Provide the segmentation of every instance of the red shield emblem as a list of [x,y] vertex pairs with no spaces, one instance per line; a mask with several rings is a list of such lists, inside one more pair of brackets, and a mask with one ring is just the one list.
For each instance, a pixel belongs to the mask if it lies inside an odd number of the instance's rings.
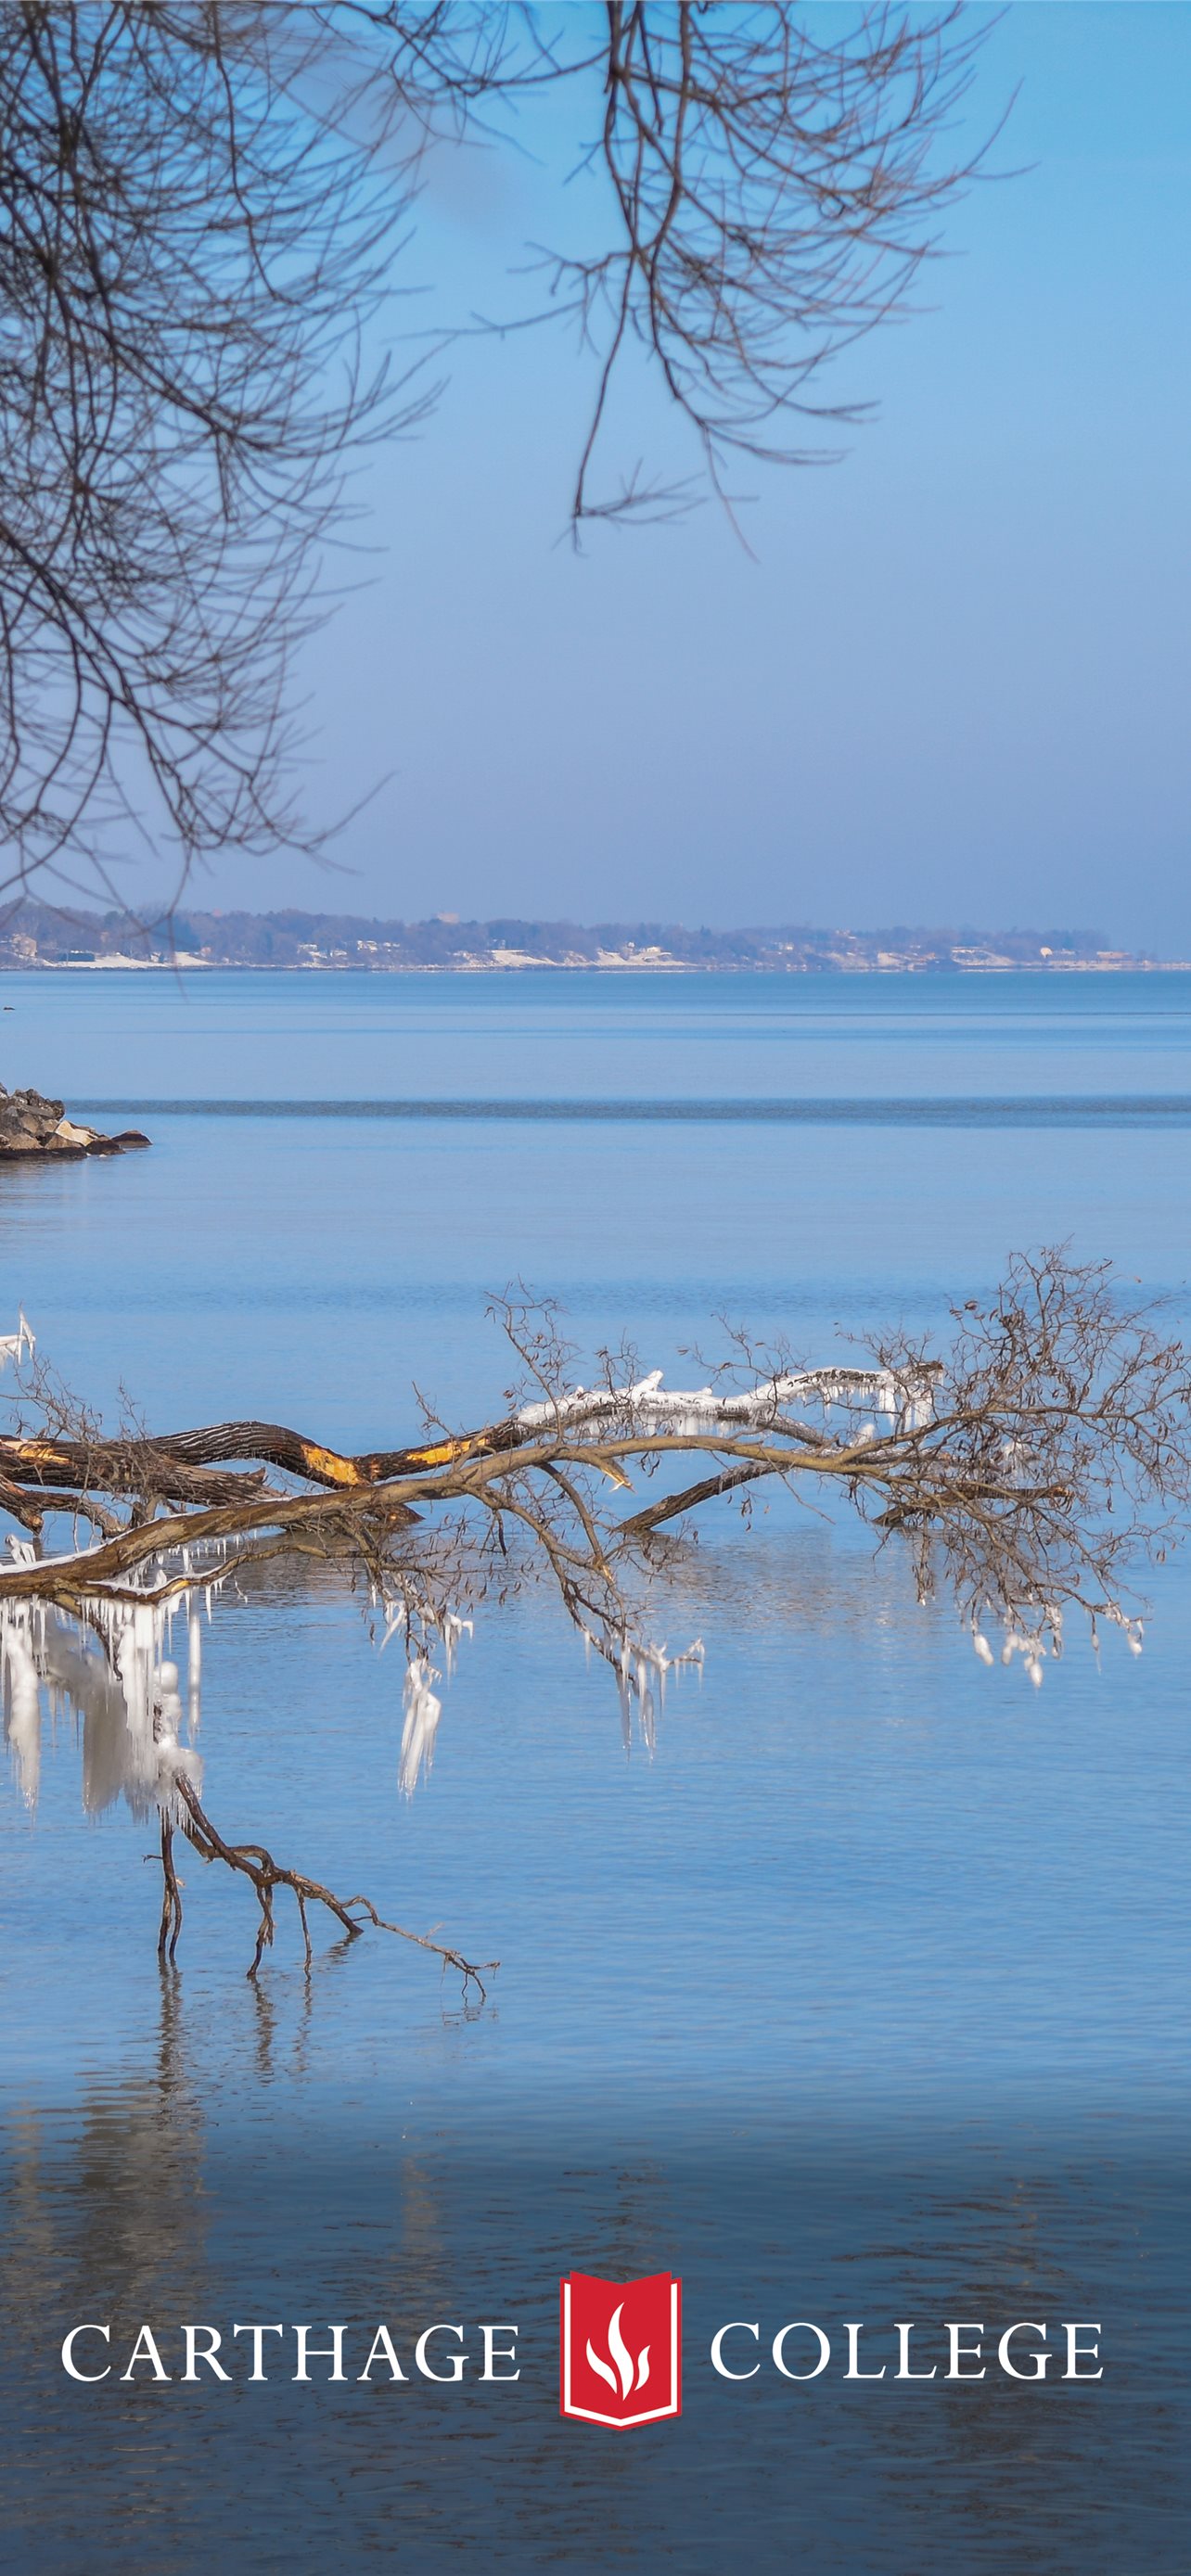
[[561,2281],[561,2414],[622,2429],[681,2414],[681,2281],[667,2272],[625,2284],[575,2272]]

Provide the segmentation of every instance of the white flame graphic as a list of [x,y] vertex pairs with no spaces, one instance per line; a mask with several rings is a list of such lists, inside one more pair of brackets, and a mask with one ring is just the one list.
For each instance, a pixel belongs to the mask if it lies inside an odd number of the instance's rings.
[[589,2338],[586,2345],[586,2357],[591,2368],[616,2395],[618,2373],[622,2400],[645,2387],[650,2375],[650,2346],[643,2347],[635,2363],[621,2333],[622,2302],[616,2308],[611,2318],[608,2333],[608,2349],[616,2368],[615,2374],[610,2364],[597,2355]]

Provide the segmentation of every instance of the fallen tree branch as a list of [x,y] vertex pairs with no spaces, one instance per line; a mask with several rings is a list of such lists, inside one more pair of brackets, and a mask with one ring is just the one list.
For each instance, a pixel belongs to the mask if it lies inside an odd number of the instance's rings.
[[[954,1308],[952,1346],[940,1357],[904,1335],[876,1345],[869,1365],[804,1369],[758,1354],[737,1334],[731,1371],[703,1388],[672,1390],[621,1353],[595,1388],[575,1387],[549,1312],[505,1300],[500,1311],[524,1375],[497,1420],[463,1433],[433,1426],[421,1443],[349,1456],[280,1425],[252,1420],[147,1437],[138,1431],[113,1440],[41,1380],[42,1425],[24,1421],[0,1443],[0,1504],[34,1539],[12,1537],[0,1575],[0,1645],[7,1732],[27,1798],[36,1795],[40,1682],[65,1688],[103,1742],[95,1773],[140,1813],[160,1811],[163,1903],[159,1950],[174,1958],[183,1915],[170,1838],[179,1825],[198,1849],[251,1881],[261,1910],[252,1977],[273,1937],[275,1888],[292,1890],[310,1959],[309,1904],[322,1905],[353,1939],[366,1921],[433,1952],[478,1986],[482,1971],[455,1949],[385,1920],[365,1895],[343,1898],[258,1845],[226,1843],[200,1803],[198,1758],[180,1745],[176,1670],[161,1656],[175,1605],[276,1559],[314,1559],[363,1591],[385,1642],[400,1633],[408,1658],[398,1785],[408,1795],[431,1764],[441,1709],[430,1652],[439,1637],[449,1666],[467,1611],[547,1577],[570,1620],[615,1674],[627,1743],[633,1710],[647,1745],[668,1671],[703,1654],[674,1655],[651,1641],[656,1599],[674,1551],[654,1541],[710,1504],[735,1496],[746,1513],[757,1484],[835,1490],[875,1528],[880,1546],[902,1543],[919,1599],[948,1591],[983,1663],[996,1661],[984,1627],[1001,1626],[1003,1662],[1020,1653],[1033,1684],[1063,1648],[1065,1614],[1117,1627],[1140,1654],[1140,1606],[1127,1588],[1139,1563],[1158,1560],[1183,1532],[1191,1504],[1191,1359],[1148,1308],[1123,1305],[1105,1264],[1074,1265],[1061,1250],[1016,1258],[993,1298]],[[49,1514],[89,1518],[101,1535],[89,1545],[41,1553],[37,1533]],[[267,1467],[304,1481],[304,1492],[269,1485]],[[55,1610],[85,1638],[81,1655],[54,1623]],[[664,1485],[649,1503],[634,1490],[642,1475]]]
[[[499,1961],[471,1963],[457,1949],[383,1919],[369,1897],[358,1894],[342,1899],[320,1882],[281,1863],[261,1844],[228,1844],[204,1810],[191,1782],[183,1774],[177,1778],[177,1795],[184,1810],[182,1829],[204,1862],[218,1860],[250,1880],[256,1894],[261,1913],[254,1954],[246,1975],[255,1982],[265,1949],[272,1946],[275,1933],[273,1890],[284,1885],[295,1895],[303,1934],[306,1969],[311,1967],[313,1951],[306,1908],[310,1903],[319,1903],[334,1915],[351,1941],[359,1937],[364,1927],[356,1917],[360,1910],[375,1927],[434,1953],[463,1976],[465,1990],[472,1983],[485,1995],[484,1976],[497,1972]],[[169,1851],[169,1827],[163,1823],[163,1868],[166,1874],[166,1905],[173,1908],[174,1927],[168,1954],[172,1961],[183,1914]],[[168,1917],[164,1912],[159,1952],[164,1952]]]

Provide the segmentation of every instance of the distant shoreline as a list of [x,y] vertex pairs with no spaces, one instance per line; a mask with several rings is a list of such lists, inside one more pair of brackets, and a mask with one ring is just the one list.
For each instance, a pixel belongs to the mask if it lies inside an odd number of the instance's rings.
[[215,970],[302,973],[505,975],[510,974],[872,976],[1155,973],[1191,971],[1191,961],[1129,953],[1094,929],[898,925],[859,930],[798,924],[692,928],[673,921],[578,923],[566,920],[497,916],[481,921],[442,912],[416,922],[287,909],[264,913],[179,908],[156,921],[128,911],[61,911],[27,898],[0,923],[0,963],[16,971],[198,972]]
[[854,978],[933,980],[972,977],[1191,974],[1191,960],[1138,958],[1006,962],[877,965],[859,961],[827,965],[783,964],[774,960],[709,962],[679,960],[524,960],[514,964],[484,960],[445,964],[411,960],[381,965],[329,960],[275,963],[261,960],[214,959],[190,954],[146,959],[117,954],[90,958],[0,959],[0,972],[36,975],[47,973],[121,973],[149,974],[210,973],[288,975],[530,977],[549,974],[636,977],[651,975],[702,977],[778,975],[815,981]]

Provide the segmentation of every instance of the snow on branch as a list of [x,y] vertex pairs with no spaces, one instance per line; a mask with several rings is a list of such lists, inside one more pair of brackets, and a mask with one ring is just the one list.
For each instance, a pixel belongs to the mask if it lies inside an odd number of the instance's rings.
[[[777,1428],[790,1405],[813,1403],[830,1408],[865,1409],[890,1418],[901,1427],[916,1428],[931,1417],[933,1368],[926,1363],[901,1380],[889,1369],[869,1370],[836,1366],[778,1373],[745,1390],[720,1389],[710,1385],[689,1391],[663,1388],[661,1368],[631,1384],[586,1390],[581,1387],[521,1406],[516,1417],[518,1427],[529,1434],[557,1424],[573,1429],[585,1423],[631,1421],[643,1425],[667,1425],[676,1432],[740,1423]],[[807,1440],[817,1435],[802,1423],[786,1425]]]
[[[442,1718],[440,1684],[476,1614],[544,1581],[614,1678],[624,1730],[650,1746],[668,1674],[703,1660],[701,1640],[673,1655],[653,1627],[681,1536],[705,1510],[767,1482],[841,1496],[890,1545],[902,1546],[917,1598],[950,1597],[984,1665],[1020,1663],[1036,1686],[1074,1616],[1142,1651],[1144,1604],[1131,1585],[1182,1536],[1191,1504],[1191,1360],[1157,1308],[1128,1304],[1105,1264],[1076,1264],[1061,1250],[1015,1257],[994,1295],[957,1304],[945,1348],[897,1335],[876,1343],[866,1366],[760,1366],[743,1336],[720,1384],[673,1389],[620,1353],[595,1388],[578,1387],[552,1312],[520,1298],[498,1308],[522,1374],[497,1419],[460,1432],[429,1419],[415,1444],[347,1456],[289,1427],[252,1420],[152,1436],[131,1422],[110,1435],[33,1364],[0,1443],[0,1506],[15,1523],[0,1571],[0,1655],[7,1735],[23,1793],[36,1797],[41,1693],[64,1691],[84,1717],[84,1796],[160,1813],[166,1895],[162,1939],[172,1951],[181,1917],[169,1849],[174,1830],[254,1883],[262,1916],[253,1974],[271,1937],[275,1886],[336,1911],[340,1901],[257,1846],[227,1842],[198,1803],[202,1781],[167,1648],[170,1621],[186,1605],[193,1675],[197,1603],[272,1560],[309,1558],[366,1599],[382,1646],[399,1637],[405,1654],[397,1783],[407,1797],[430,1772]],[[380,1924],[363,1898],[346,1904]]]

